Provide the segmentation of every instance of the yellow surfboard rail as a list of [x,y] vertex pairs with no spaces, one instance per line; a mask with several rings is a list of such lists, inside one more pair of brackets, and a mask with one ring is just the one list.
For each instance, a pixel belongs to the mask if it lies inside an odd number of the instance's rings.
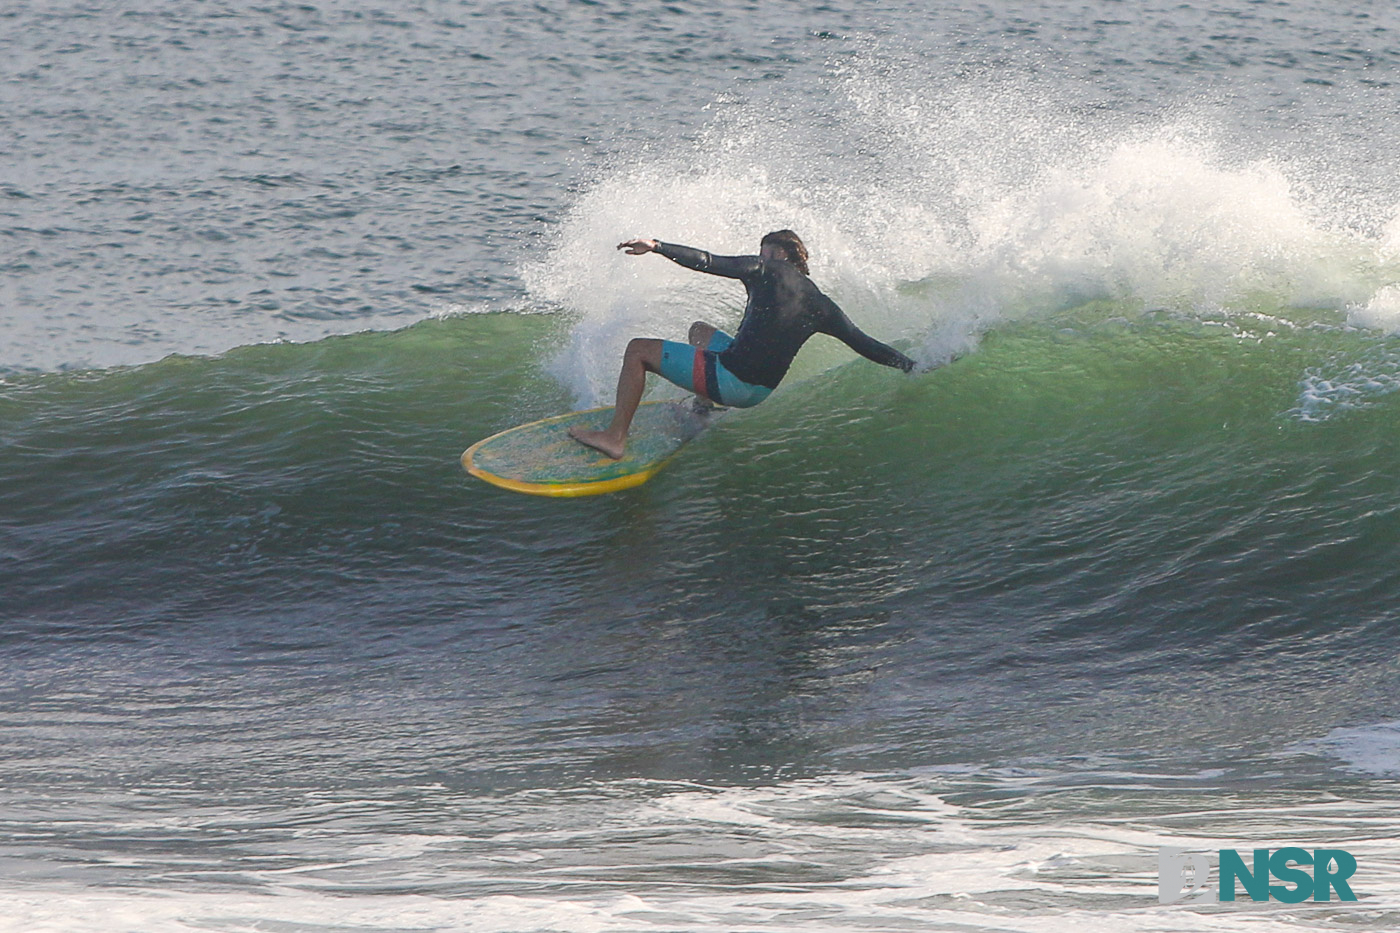
[[614,479],[579,483],[533,483],[499,476],[472,464],[472,454],[482,441],[465,451],[462,457],[462,464],[470,474],[500,488],[528,494],[555,497],[579,497],[620,491],[643,484],[664,465],[663,461],[650,469]]

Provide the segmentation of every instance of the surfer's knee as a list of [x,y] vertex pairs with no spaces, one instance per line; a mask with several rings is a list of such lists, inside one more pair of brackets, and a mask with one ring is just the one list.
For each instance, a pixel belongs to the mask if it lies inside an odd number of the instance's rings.
[[649,370],[655,371],[660,365],[661,347],[662,341],[654,338],[634,338],[629,341],[624,354],[624,365],[630,364],[634,365],[639,363]]
[[689,344],[699,347],[706,347],[716,330],[714,326],[702,321],[695,321],[690,327],[687,338]]

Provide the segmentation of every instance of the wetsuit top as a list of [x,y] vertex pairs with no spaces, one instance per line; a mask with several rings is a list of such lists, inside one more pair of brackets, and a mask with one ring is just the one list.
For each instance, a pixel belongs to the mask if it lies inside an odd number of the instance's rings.
[[743,281],[749,297],[743,318],[731,345],[719,354],[719,361],[736,377],[750,384],[776,388],[788,370],[800,347],[815,333],[823,333],[839,339],[856,352],[877,363],[908,371],[915,365],[908,356],[860,331],[836,304],[824,294],[796,265],[782,259],[766,260],[757,255],[737,256],[716,256],[702,250],[660,242],[655,251],[687,268]]

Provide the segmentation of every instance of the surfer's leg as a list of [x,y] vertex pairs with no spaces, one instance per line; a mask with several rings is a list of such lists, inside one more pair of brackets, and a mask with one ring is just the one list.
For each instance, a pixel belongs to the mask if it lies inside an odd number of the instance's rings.
[[614,459],[620,459],[625,451],[627,433],[645,387],[647,373],[660,371],[662,343],[660,339],[634,338],[627,346],[618,380],[614,415],[611,424],[602,431],[585,431],[576,427],[569,430],[570,436]]
[[[712,325],[702,321],[696,321],[691,325],[688,335],[688,344],[701,350],[708,350],[718,354],[733,343],[733,337]],[[697,393],[693,401],[694,410],[702,413],[714,410],[716,406],[713,400],[707,396],[705,389],[694,385],[693,380],[678,379],[668,369],[664,354],[661,374],[673,382]],[[686,373],[691,372],[691,367],[687,364]]]
[[692,345],[703,349],[708,348],[712,337],[719,329],[703,321],[696,321],[690,327],[687,338],[687,342]]
[[718,353],[728,348],[733,342],[734,338],[727,333],[714,326],[702,321],[697,321],[692,324],[689,330],[687,340],[688,344],[704,350],[708,350]]

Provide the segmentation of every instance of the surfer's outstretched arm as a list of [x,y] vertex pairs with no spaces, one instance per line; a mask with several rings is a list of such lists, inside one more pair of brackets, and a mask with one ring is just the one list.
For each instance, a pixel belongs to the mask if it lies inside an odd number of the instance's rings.
[[879,341],[860,330],[835,303],[827,300],[828,305],[820,331],[840,340],[856,352],[873,362],[910,372],[915,364],[914,360],[892,347]]
[[647,252],[655,252],[687,268],[716,275],[743,280],[758,274],[761,260],[759,256],[716,256],[706,251],[676,244],[665,243],[654,239],[635,239],[619,244],[618,249],[625,249],[629,255],[641,255]]

